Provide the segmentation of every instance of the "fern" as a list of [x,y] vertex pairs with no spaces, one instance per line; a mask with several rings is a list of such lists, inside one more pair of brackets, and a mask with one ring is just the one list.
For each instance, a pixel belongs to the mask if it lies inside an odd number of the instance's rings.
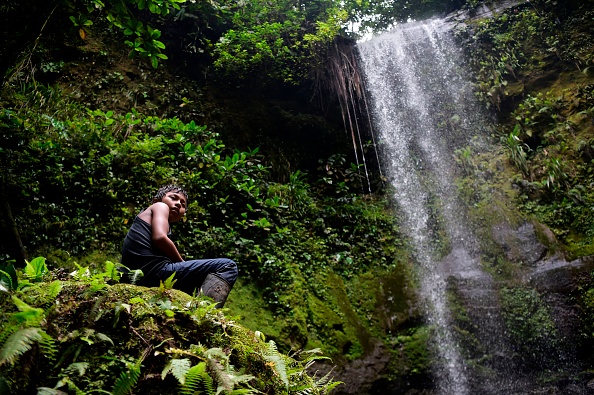
[[174,279],[176,272],[174,272],[164,281],[166,282],[160,281],[159,291],[162,295],[166,290],[172,290],[174,285],[177,281],[177,279]]
[[343,382],[339,381],[333,381],[324,386],[323,393],[324,394],[329,394],[333,389],[339,385],[343,384]]
[[206,362],[200,362],[199,364],[194,366],[190,368],[185,377],[185,383],[182,387],[180,393],[183,395],[192,395],[202,387],[206,390],[206,395],[215,395],[215,389],[214,391],[213,381],[206,371]]
[[58,280],[52,281],[49,285],[46,296],[48,301],[54,302],[54,301],[57,297],[61,291],[62,287],[62,282]]
[[[232,392],[235,386],[235,385],[253,380],[254,376],[250,375],[242,375],[235,371],[234,366],[230,364],[228,355],[224,353],[221,348],[212,348],[204,352],[204,354],[207,358],[209,363],[210,371],[214,371],[216,377],[217,387],[217,394],[223,391],[228,392]],[[239,389],[240,393],[252,393],[252,390],[247,389],[244,391]]]
[[41,387],[37,388],[37,395],[69,395],[65,392],[61,391],[57,389],[46,387]]
[[70,376],[75,375],[81,377],[85,375],[90,365],[88,362],[75,362],[70,364],[67,368],[63,369],[60,374],[61,378],[54,388],[40,387],[38,389],[37,395],[67,395],[67,393],[57,389],[67,385],[69,390],[74,392],[77,395],[86,395],[86,392],[82,390],[71,380]]
[[80,266],[78,263],[74,263],[77,269],[73,272],[69,273],[75,280],[84,281],[91,277],[91,272],[89,268],[87,267]]
[[43,340],[43,335],[45,332],[39,328],[24,328],[15,332],[10,336],[8,338],[0,350],[0,366],[7,364],[12,364],[23,354],[31,349],[32,345]]
[[67,385],[69,390],[70,391],[75,393],[75,395],[86,395],[86,392],[82,391],[69,377],[64,377],[57,383],[55,388],[60,388],[65,385]]
[[105,264],[105,272],[101,274],[108,276],[110,280],[117,281],[119,281],[121,276],[119,271],[117,269],[117,265],[114,263],[110,261],[106,261]]
[[209,359],[208,362],[209,370],[214,373],[214,377],[216,378],[217,390],[216,392],[217,394],[223,391],[228,392],[233,389],[234,385],[230,378],[230,374],[226,372],[225,366],[218,361],[214,359]]
[[143,270],[136,269],[138,270],[133,270],[128,274],[130,283],[133,284],[135,284],[142,279],[143,275],[144,275],[142,271]]
[[164,380],[167,374],[170,372],[176,377],[182,386],[185,384],[186,377],[185,377],[189,370],[190,370],[191,364],[190,360],[186,358],[181,359],[171,359],[165,367],[162,372],[162,379]]
[[48,334],[42,330],[41,331],[42,340],[39,343],[41,351],[45,358],[47,358],[50,362],[54,362],[58,353],[58,348],[54,339]]
[[[311,355],[306,358],[301,360],[297,367],[288,371],[289,376],[296,375],[302,375],[307,372],[307,371],[316,361],[323,360],[331,360],[331,358],[325,356],[317,355]],[[321,350],[318,348],[310,350],[301,351],[296,354],[320,354]]]
[[289,383],[287,373],[286,364],[283,356],[279,353],[275,342],[271,340],[268,342],[268,346],[263,357],[265,359],[273,364],[275,373],[276,373],[288,389]]
[[74,362],[69,365],[65,370],[64,368],[64,373],[68,375],[72,374],[74,373],[79,375],[77,376],[83,376],[86,372],[89,366],[89,362]]
[[0,333],[0,345],[5,343],[7,338],[15,332],[20,329],[22,329],[17,325],[6,325]]
[[308,395],[319,394],[324,395],[328,394],[337,386],[344,383],[340,381],[333,381],[333,378],[331,376],[332,370],[325,375],[316,382],[315,377],[307,377],[308,387],[299,392],[298,395]]
[[131,392],[132,389],[136,384],[140,378],[142,358],[140,358],[134,363],[126,362],[128,369],[122,372],[119,377],[116,381],[113,388],[112,393],[114,395],[124,395]]

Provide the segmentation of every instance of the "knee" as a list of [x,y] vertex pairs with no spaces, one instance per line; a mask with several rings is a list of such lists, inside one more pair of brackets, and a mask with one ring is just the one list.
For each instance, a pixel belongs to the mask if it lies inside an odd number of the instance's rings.
[[234,261],[230,259],[226,259],[225,270],[228,274],[231,281],[233,283],[237,280],[238,274],[238,267],[235,261]]
[[235,275],[236,278],[238,274],[238,267],[235,261],[231,260],[229,260],[229,264],[231,269]]

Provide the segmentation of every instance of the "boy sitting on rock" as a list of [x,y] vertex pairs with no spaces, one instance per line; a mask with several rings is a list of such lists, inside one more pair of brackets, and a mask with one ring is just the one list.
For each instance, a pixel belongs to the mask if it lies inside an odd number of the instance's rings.
[[121,263],[131,270],[139,270],[143,271],[143,278],[135,284],[150,287],[158,286],[175,272],[176,281],[174,287],[189,294],[199,291],[218,302],[217,307],[223,306],[230,291],[237,278],[238,270],[235,262],[226,258],[207,259],[184,261],[173,241],[169,238],[171,224],[180,221],[186,212],[188,200],[188,195],[182,188],[176,185],[168,185],[159,189],[153,200],[153,204],[144,210],[136,217],[123,242]]

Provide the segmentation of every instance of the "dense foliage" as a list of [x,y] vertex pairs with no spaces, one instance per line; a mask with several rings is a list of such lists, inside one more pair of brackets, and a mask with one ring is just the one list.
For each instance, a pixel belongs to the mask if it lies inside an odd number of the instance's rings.
[[501,114],[500,138],[511,162],[518,171],[513,182],[521,191],[519,204],[523,212],[546,224],[562,242],[566,243],[573,256],[581,256],[593,253],[592,242],[594,218],[592,208],[594,200],[591,186],[594,181],[593,167],[592,127],[594,106],[592,68],[594,62],[591,39],[594,26],[592,22],[593,11],[589,2],[573,2],[569,4],[544,0],[530,2],[508,10],[494,18],[478,22],[466,31],[466,39],[472,54],[473,66],[477,72],[478,94],[488,106],[494,108]]
[[[1,153],[2,172],[9,194],[8,199],[21,225],[21,235],[30,251],[60,250],[76,255],[95,248],[117,252],[130,220],[149,202],[154,190],[162,184],[175,181],[185,186],[191,196],[187,218],[174,231],[188,257],[229,253],[243,258],[245,270],[251,274],[261,273],[263,262],[279,260],[260,256],[277,243],[284,245],[299,236],[324,238],[322,255],[313,257],[313,262],[329,264],[336,253],[351,259],[359,253],[358,240],[370,237],[382,208],[372,201],[363,202],[357,194],[361,191],[361,175],[357,168],[348,166],[342,156],[331,158],[324,166],[315,187],[309,184],[306,174],[296,170],[286,185],[269,182],[257,148],[243,152],[229,152],[217,135],[192,122],[184,123],[176,119],[162,119],[133,112],[122,115],[96,110],[84,110],[60,96],[58,91],[51,88],[41,88],[32,92],[23,107],[3,110],[1,131],[4,141]],[[371,216],[371,222],[349,224],[349,218],[354,215]],[[328,237],[338,231],[335,242],[328,242]],[[335,202],[331,207],[323,204],[325,198]],[[348,274],[348,267],[339,269]],[[299,256],[291,256],[291,260],[298,260]]]
[[[214,2],[178,0],[58,0],[54,2],[33,1],[25,3],[11,0],[0,8],[0,15],[5,16],[0,44],[0,74],[3,79],[12,73],[29,54],[30,49],[38,47],[41,39],[47,36],[56,39],[87,40],[107,32],[128,46],[132,57],[136,56],[146,60],[154,67],[173,54],[177,61],[199,63],[202,70],[212,66],[226,78],[256,80],[261,83],[271,79],[292,84],[300,84],[316,75],[314,70],[323,66],[335,38],[340,35],[358,37],[363,30],[379,31],[393,24],[411,18],[422,18],[453,11],[459,8],[475,6],[480,1],[472,0],[428,1],[410,0],[396,2],[316,0],[301,3],[289,0],[271,2],[262,0],[248,1],[225,0]],[[21,25],[18,20],[30,20],[29,24]]]
[[117,395],[130,393],[161,394],[165,392],[186,394],[203,393],[255,394],[259,393],[326,394],[336,385],[329,376],[317,378],[305,372],[319,358],[316,350],[295,354],[291,357],[279,353],[273,341],[266,342],[262,333],[247,330],[228,318],[209,301],[192,297],[171,289],[171,281],[165,281],[158,290],[128,285],[113,285],[118,279],[117,266],[108,261],[103,272],[91,273],[90,268],[79,267],[69,282],[54,278],[48,273],[44,258],[39,257],[29,262],[17,281],[9,282],[13,292],[7,293],[6,283],[1,281],[0,305],[4,314],[0,320],[0,389],[2,393],[81,394],[100,392]]
[[[178,181],[191,193],[187,219],[173,227],[173,236],[186,259],[227,255],[239,263],[240,275],[245,285],[255,284],[261,293],[254,297],[265,299],[265,314],[275,314],[288,318],[271,326],[255,328],[272,333],[283,350],[308,344],[322,345],[333,354],[352,351],[353,358],[361,354],[360,333],[351,332],[346,336],[340,331],[329,331],[332,347],[314,333],[325,329],[327,322],[303,314],[328,298],[326,276],[335,276],[348,281],[367,271],[382,272],[406,263],[406,255],[397,255],[402,246],[390,208],[382,198],[361,195],[363,176],[358,167],[347,162],[345,155],[336,154],[320,162],[319,174],[307,174],[298,170],[291,174],[287,183],[271,182],[268,168],[262,164],[264,158],[257,148],[239,152],[227,149],[218,135],[192,122],[143,115],[135,111],[125,114],[84,109],[60,95],[60,90],[40,86],[22,92],[14,98],[19,105],[2,110],[0,132],[4,140],[0,154],[0,164],[7,191],[6,199],[13,211],[23,242],[30,254],[44,254],[52,267],[74,268],[76,262],[96,267],[106,259],[117,261],[122,240],[135,215],[148,204],[154,191],[162,184]],[[371,305],[361,306],[359,314],[367,314],[378,307]],[[381,335],[381,325],[369,329]],[[339,300],[329,307],[339,311]]]
[[[103,67],[112,47],[94,47],[93,37],[112,35],[152,68],[167,57],[211,82],[214,69],[224,83],[248,79],[278,89],[278,82],[302,85],[322,63],[335,37],[352,22],[378,30],[396,21],[476,5],[477,1],[428,2],[332,1],[291,2],[239,1],[86,1],[58,1],[54,10],[31,4],[41,17],[26,37],[35,48],[11,66],[14,73],[3,93],[0,111],[0,167],[5,201],[12,210],[21,237],[31,256],[45,254],[51,267],[66,267],[79,282],[66,281],[64,276],[47,283],[21,287],[10,300],[2,291],[2,341],[19,332],[23,336],[1,364],[13,375],[19,373],[16,355],[56,361],[42,385],[84,385],[90,391],[94,382],[114,391],[118,373],[127,386],[142,362],[141,372],[154,376],[162,373],[172,386],[183,385],[183,371],[208,365],[211,373],[238,375],[230,366],[258,368],[281,360],[272,348],[255,338],[247,357],[238,347],[254,335],[241,329],[196,300],[164,289],[150,291],[105,284],[104,260],[117,261],[120,244],[134,216],[147,205],[154,190],[164,183],[179,182],[191,193],[187,219],[173,228],[175,240],[186,259],[226,255],[240,263],[240,280],[230,296],[229,308],[245,314],[250,328],[262,331],[283,350],[317,347],[343,362],[373,354],[378,337],[390,345],[392,382],[424,382],[431,367],[427,347],[431,331],[418,320],[408,256],[388,203],[380,196],[362,195],[363,171],[330,146],[317,171],[305,172],[289,165],[285,183],[272,176],[269,154],[254,146],[230,150],[219,134],[191,119],[211,106],[206,88],[189,97],[195,85],[183,80],[144,112],[133,109],[87,108],[62,88],[38,83],[60,74],[66,62],[48,53],[66,34],[87,44],[78,47],[70,42],[58,51],[59,57],[76,47],[83,67]],[[473,55],[480,96],[486,105],[502,114],[499,136],[517,173],[512,180],[523,211],[549,226],[577,257],[591,253],[594,146],[592,142],[593,96],[591,36],[592,12],[583,1],[567,4],[545,0],[520,5],[491,20],[480,21],[463,34]],[[175,338],[176,361],[164,370],[163,353],[144,359],[141,353],[115,352],[96,323],[112,330],[116,316],[130,318],[139,312],[165,325],[176,322],[212,335],[197,349],[190,340]],[[501,292],[507,324],[519,351],[548,350],[553,325],[538,293],[511,286]],[[99,97],[107,84],[140,102],[171,82],[172,75],[129,72],[120,69],[105,71],[102,78],[87,77]],[[72,310],[63,313],[74,320],[82,316],[75,305],[89,306],[91,297],[101,301],[81,322],[90,324],[83,329],[46,327],[41,318],[60,321],[59,308],[45,303],[54,296],[63,306],[72,301]],[[469,148],[457,151],[466,174],[499,172],[482,165]],[[469,202],[479,207],[478,193],[493,199],[493,186],[462,180]],[[2,241],[0,285],[15,282],[6,238]],[[281,392],[286,384],[280,373],[266,370],[268,377],[254,388]],[[511,278],[515,271],[499,250],[488,254],[496,270]],[[88,366],[77,355],[103,355],[105,351],[114,358]],[[163,102],[175,107],[181,118],[156,116]],[[307,125],[309,119],[292,108],[280,111]],[[137,92],[120,82],[126,78],[139,80]],[[557,67],[551,73],[534,79],[546,66]],[[50,41],[39,41],[40,30],[52,37]],[[88,277],[78,264],[90,265]],[[257,99],[255,92],[239,105]],[[300,369],[299,361],[282,359]],[[57,339],[64,349],[53,351]],[[9,2],[8,7],[23,7],[17,2]],[[227,344],[221,338],[237,335]],[[64,353],[63,362],[53,358]]]

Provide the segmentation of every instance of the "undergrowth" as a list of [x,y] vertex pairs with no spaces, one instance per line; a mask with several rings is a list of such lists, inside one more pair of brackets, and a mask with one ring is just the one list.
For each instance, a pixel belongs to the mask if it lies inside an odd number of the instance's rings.
[[569,4],[547,0],[538,0],[513,7],[490,19],[476,22],[466,31],[465,40],[468,46],[476,76],[478,94],[485,104],[500,113],[499,137],[512,169],[511,181],[519,193],[517,205],[524,214],[548,226],[557,239],[562,243],[569,259],[594,254],[592,239],[594,232],[594,195],[591,187],[594,182],[593,162],[594,158],[593,142],[594,102],[592,94],[594,62],[591,37],[593,12],[589,3],[580,1]]
[[136,393],[149,394],[177,393],[232,394],[326,394],[339,383],[332,380],[330,374],[319,378],[307,372],[315,361],[328,358],[319,355],[319,350],[298,352],[289,357],[279,352],[274,341],[266,341],[263,334],[246,329],[217,309],[212,301],[173,290],[165,284],[153,289],[117,283],[118,275],[110,261],[100,273],[82,267],[67,278],[55,278],[59,272],[49,273],[43,258],[35,258],[19,276],[16,282],[7,280],[8,273],[3,270],[0,306],[3,313],[0,322],[0,377],[12,393],[62,394],[67,393],[85,394],[95,392],[118,394]]

